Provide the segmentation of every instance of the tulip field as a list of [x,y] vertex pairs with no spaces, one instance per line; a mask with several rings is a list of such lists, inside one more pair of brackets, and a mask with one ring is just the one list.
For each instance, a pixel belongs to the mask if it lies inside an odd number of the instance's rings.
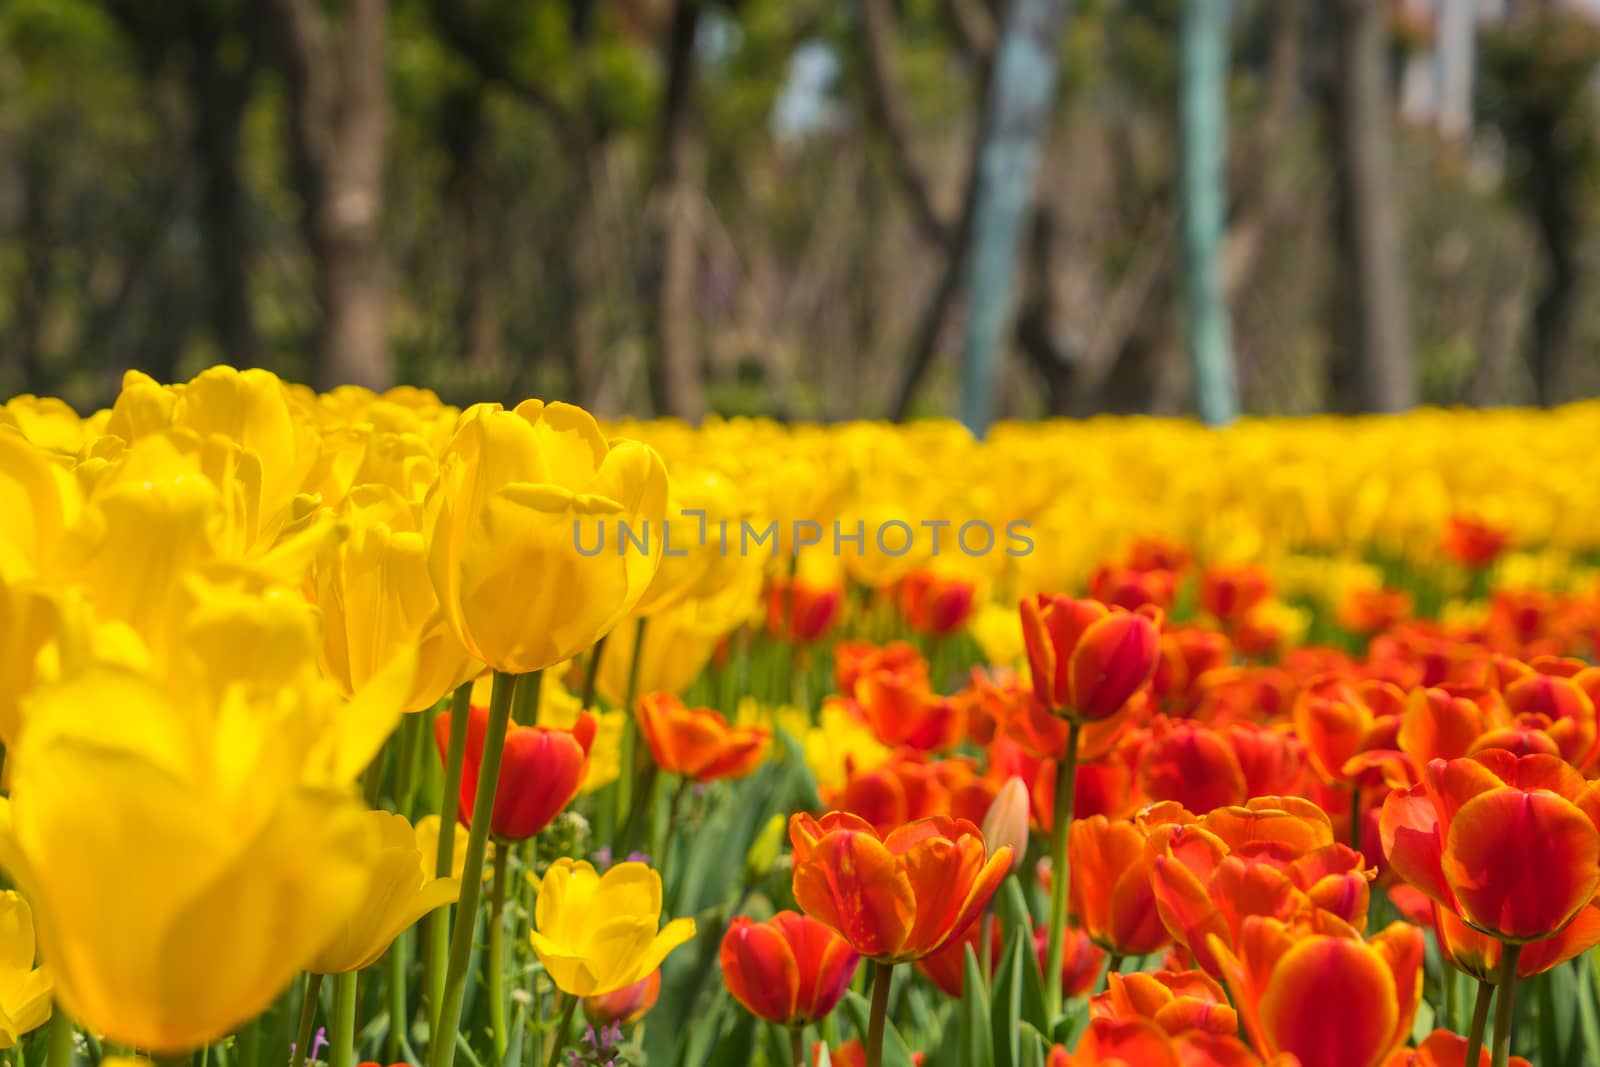
[[545,1065],[973,1067],[1445,1067],[1600,1063],[1600,510],[1600,407],[1243,421],[1223,431],[1152,417],[999,425],[980,443],[955,423],[788,425],[746,419],[605,423],[560,402],[450,407],[423,390],[313,392],[260,371],[215,367],[177,385],[130,372],[110,410],[81,415],[54,399],[20,395],[0,407],[0,877],[0,1056],[19,1067],[149,1063],[193,1067],[541,1067]]

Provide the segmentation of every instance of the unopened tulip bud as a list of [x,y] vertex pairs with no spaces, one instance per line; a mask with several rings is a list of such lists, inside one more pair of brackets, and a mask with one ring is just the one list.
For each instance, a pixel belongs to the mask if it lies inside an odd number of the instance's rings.
[[1026,784],[1021,777],[1013,775],[1004,784],[991,804],[983,820],[982,831],[988,852],[992,856],[1001,846],[1012,846],[1012,871],[1016,870],[1022,863],[1029,839],[1030,798]]

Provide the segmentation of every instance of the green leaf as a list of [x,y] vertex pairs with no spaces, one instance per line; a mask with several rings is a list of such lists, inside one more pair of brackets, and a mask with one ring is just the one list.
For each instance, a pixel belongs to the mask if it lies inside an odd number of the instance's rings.
[[993,1067],[993,1049],[990,1025],[990,1007],[988,995],[973,947],[967,944],[965,951],[963,993],[958,1010],[958,1030],[960,1034],[961,1067]]
[[[914,1067],[911,1052],[892,1020],[886,1019],[882,1063],[883,1067]],[[870,1004],[866,998],[852,991],[847,993],[842,1004],[865,1045],[870,1023]]]
[[[996,912],[1001,919],[1003,935],[1007,944],[1014,933],[1020,932],[1026,943],[1031,942],[1034,926],[1024,890],[1019,879],[1013,876],[1006,878],[997,897]],[[1050,1030],[1051,1018],[1046,1002],[1042,972],[1035,952],[1027,951],[1021,970],[1022,982],[1021,1018],[1030,1023],[1042,1034]]]
[[745,1067],[753,1061],[758,1030],[756,1017],[746,1011],[738,1011],[735,1023],[727,1035],[717,1042],[711,1058],[706,1062],[708,1067]]
[[1432,1004],[1424,1000],[1418,1003],[1414,1018],[1411,1039],[1413,1044],[1418,1044],[1435,1029],[1435,1013]]
[[1000,968],[995,974],[990,1011],[995,1067],[1018,1067],[1020,1035],[1019,1026],[1022,1014],[1022,972],[1026,965],[1024,958],[1032,944],[1031,932],[1024,933],[1023,928],[1016,928],[1009,937]]
[[1597,1014],[1595,968],[1600,966],[1600,954],[1589,953],[1571,962],[1577,978],[1575,984],[1576,990],[1575,997],[1583,1049],[1592,1054],[1600,1053],[1600,1013]]
[[1048,1046],[1041,1032],[1025,1021],[1020,1024],[1021,1048],[1019,1067],[1045,1067],[1048,1057]]
[[524,1004],[519,1001],[515,1003],[515,1016],[509,1033],[506,1056],[501,1062],[500,1067],[521,1067],[525,1043],[524,1037],[527,1020],[527,1010]]

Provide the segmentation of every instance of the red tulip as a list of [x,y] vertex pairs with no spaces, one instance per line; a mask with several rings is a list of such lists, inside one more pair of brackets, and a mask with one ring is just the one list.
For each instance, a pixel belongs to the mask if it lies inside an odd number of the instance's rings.
[[1106,720],[1117,714],[1152,679],[1159,654],[1159,611],[1145,608],[1137,613],[1111,609],[1097,601],[1042,594],[1021,602],[1022,627],[1035,690],[1043,703],[1054,713],[1082,721]]
[[[584,712],[570,731],[546,727],[508,724],[490,824],[491,833],[504,840],[521,841],[538,834],[577,794],[587,773],[589,752],[597,729],[593,716]],[[457,816],[463,825],[470,825],[488,721],[488,708],[474,706],[470,708]],[[447,747],[451,715],[447,711],[434,719],[435,737],[442,756]]]
[[791,911],[782,911],[766,922],[756,923],[741,915],[734,918],[721,944],[720,957],[725,982],[732,996],[757,1017],[786,1026],[800,1026],[819,1021],[828,1015],[847,990],[860,957],[841,936],[823,923]]

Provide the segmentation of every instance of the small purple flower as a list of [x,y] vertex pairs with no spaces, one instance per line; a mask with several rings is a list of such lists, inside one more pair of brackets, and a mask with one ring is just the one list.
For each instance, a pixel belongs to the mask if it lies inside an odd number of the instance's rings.
[[603,846],[592,854],[592,861],[594,866],[598,869],[603,870],[611,865],[612,859],[612,850],[610,846]]
[[648,854],[640,851],[631,851],[626,858],[626,862],[636,862],[648,865],[650,862],[650,858]]
[[328,1042],[326,1036],[326,1031],[324,1027],[319,1027],[316,1032],[309,1055],[309,1058],[313,1060],[317,1059],[322,1049],[328,1046]]

